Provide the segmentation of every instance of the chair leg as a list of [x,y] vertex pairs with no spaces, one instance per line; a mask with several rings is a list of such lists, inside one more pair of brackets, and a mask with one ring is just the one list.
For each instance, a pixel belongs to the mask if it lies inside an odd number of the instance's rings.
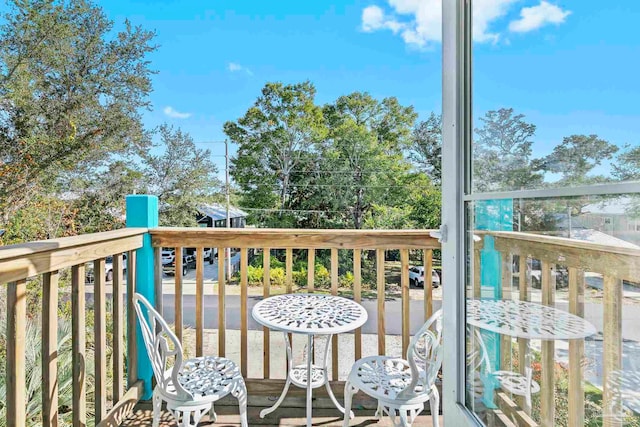
[[152,398],[153,412],[153,417],[152,426],[155,427],[159,427],[160,417],[161,415],[162,399],[159,393],[158,394],[156,390],[154,390]]
[[233,396],[238,399],[239,407],[239,412],[241,420],[241,427],[248,427],[247,412],[247,393],[246,386],[244,382],[245,381],[241,381],[236,384],[235,390],[232,393]]
[[181,411],[181,420],[180,427],[194,427],[191,423],[191,411]]
[[359,390],[357,388],[353,387],[348,380],[345,384],[344,396],[345,400],[344,405],[344,412],[343,427],[349,427],[349,421],[351,412],[352,400],[353,395]]
[[209,411],[209,417],[211,422],[214,423],[217,421],[217,415],[215,411],[214,405],[213,402]]
[[430,398],[429,398],[431,414],[432,416],[432,421],[433,427],[439,427],[439,399],[440,401],[439,393],[435,385],[433,385],[431,391]]
[[378,405],[374,416],[375,416],[377,420],[381,419],[384,414],[384,412],[382,404],[378,400]]

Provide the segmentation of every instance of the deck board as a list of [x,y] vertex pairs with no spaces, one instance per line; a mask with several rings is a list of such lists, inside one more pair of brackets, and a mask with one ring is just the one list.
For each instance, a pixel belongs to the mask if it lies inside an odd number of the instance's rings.
[[[263,419],[258,416],[263,407],[249,406],[248,411],[248,426],[270,426],[289,427],[306,425],[306,414],[304,408],[280,408]],[[215,406],[218,417],[216,424],[209,422],[206,416],[198,426],[210,426],[223,427],[240,426],[240,422],[237,407],[229,406]],[[152,412],[150,403],[142,402],[136,406],[134,412],[122,425],[123,427],[138,426],[152,426]],[[342,418],[336,409],[314,409],[313,416],[313,425],[327,427],[342,426]],[[382,427],[393,426],[387,416],[379,421],[375,419],[373,410],[359,410],[355,412],[356,417],[350,423],[350,427],[378,426]],[[414,426],[427,427],[432,427],[432,417],[427,413],[422,413],[415,422]],[[160,427],[174,427],[178,425],[173,418],[167,411],[163,411],[161,420]],[[440,416],[440,426],[444,425]]]

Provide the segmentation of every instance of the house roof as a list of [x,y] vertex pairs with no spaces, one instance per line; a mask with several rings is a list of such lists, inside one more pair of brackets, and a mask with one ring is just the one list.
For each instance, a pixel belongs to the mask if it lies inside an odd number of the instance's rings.
[[[205,205],[202,205],[199,210],[202,215],[208,217],[212,218],[215,222],[217,220],[222,220],[226,219],[226,205],[218,204],[209,204]],[[248,216],[248,214],[240,209],[236,207],[230,206],[229,211],[230,218],[243,218]]]
[[572,230],[571,235],[572,239],[580,240],[605,245],[636,249],[640,249],[640,247],[632,243],[593,229],[578,229],[576,230]]
[[622,197],[611,200],[595,203],[584,206],[581,213],[597,214],[610,215],[623,215],[629,212],[631,202],[631,198],[627,197]]

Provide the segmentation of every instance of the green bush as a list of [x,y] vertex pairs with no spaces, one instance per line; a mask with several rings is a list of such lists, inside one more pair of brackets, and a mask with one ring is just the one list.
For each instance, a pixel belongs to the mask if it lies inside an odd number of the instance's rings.
[[275,267],[277,268],[271,268],[270,273],[270,277],[271,285],[276,286],[284,286],[285,284],[285,272],[284,268],[280,267]]
[[292,274],[292,279],[295,285],[300,288],[305,287],[307,287],[308,282],[307,281],[307,271],[305,267],[304,269],[300,270],[293,271]]
[[314,283],[314,287],[319,288],[330,288],[331,284],[331,279],[329,270],[324,266],[316,263],[315,268]]
[[353,273],[348,271],[344,275],[340,276],[339,283],[340,287],[345,288],[352,288],[354,284],[354,275]]
[[261,285],[263,281],[264,271],[263,267],[259,266],[260,267],[256,267],[249,265],[247,270],[248,282],[249,286],[257,286]]

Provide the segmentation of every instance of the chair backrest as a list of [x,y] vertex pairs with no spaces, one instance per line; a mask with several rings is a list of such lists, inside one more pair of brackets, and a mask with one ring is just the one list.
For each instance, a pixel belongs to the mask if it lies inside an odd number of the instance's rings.
[[[442,337],[442,310],[439,310],[431,316],[414,336],[409,345],[407,352],[407,357],[411,370],[411,383],[397,395],[400,397],[406,398],[416,394],[420,394],[424,393],[428,394],[436,379],[442,363],[443,354]],[[415,388],[420,386],[421,391],[417,393]]]
[[164,319],[142,295],[135,293],[133,297],[134,305],[145,345],[152,367],[157,384],[162,390],[165,395],[171,396],[179,400],[187,400],[192,399],[192,395],[180,385],[178,378],[183,362],[183,354],[181,344]]

